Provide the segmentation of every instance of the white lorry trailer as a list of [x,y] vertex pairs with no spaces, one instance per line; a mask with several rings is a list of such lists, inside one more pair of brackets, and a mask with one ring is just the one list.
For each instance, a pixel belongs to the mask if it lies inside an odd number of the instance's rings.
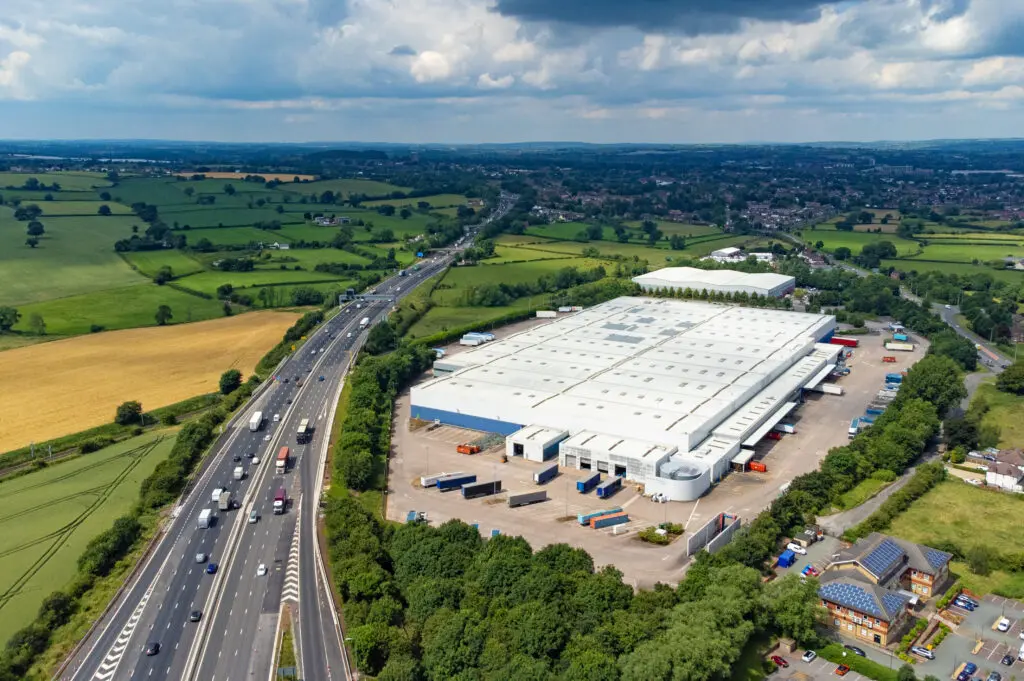
[[249,428],[251,432],[255,432],[259,431],[262,425],[263,421],[263,415],[261,411],[257,411],[251,416],[249,424]]

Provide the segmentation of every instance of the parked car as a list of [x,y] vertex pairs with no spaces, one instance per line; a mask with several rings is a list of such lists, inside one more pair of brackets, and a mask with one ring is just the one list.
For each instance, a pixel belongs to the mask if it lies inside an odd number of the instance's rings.
[[978,668],[976,664],[972,662],[966,662],[965,666],[963,671],[967,673],[968,675],[972,675],[976,672]]
[[1007,617],[1003,617],[998,621],[996,629],[1001,632],[1007,632],[1011,628],[1011,622]]
[[913,653],[922,657],[926,659],[931,660],[935,659],[934,653],[930,650],[922,646],[912,646],[910,650]]
[[956,678],[956,681],[970,681],[971,677],[971,674],[965,670],[959,673]]
[[1000,673],[995,671],[991,671],[986,680],[987,681],[1001,681],[1002,678]]
[[1012,666],[1014,662],[1014,657],[1011,655],[1005,655],[1001,660],[1001,664],[1008,666]]
[[866,657],[866,653],[863,650],[856,646],[847,644],[843,646],[846,649],[861,657]]
[[191,622],[199,622],[202,616],[202,612],[199,610],[194,610],[190,613],[189,620]]
[[208,564],[206,569],[206,573],[211,575],[216,573],[217,571],[217,564],[212,562]]
[[840,664],[836,668],[834,673],[839,676],[844,676],[850,671],[850,667],[846,665]]
[[807,551],[804,547],[799,544],[790,542],[792,543],[787,544],[787,549],[792,551],[796,554],[801,555],[806,555]]
[[154,656],[158,654],[161,646],[159,642],[149,642],[145,648],[145,656]]
[[806,651],[803,655],[801,659],[807,663],[811,662],[817,658],[816,652],[812,651]]
[[974,611],[975,607],[974,603],[967,599],[958,597],[954,599],[954,605],[961,608],[965,609],[969,611]]

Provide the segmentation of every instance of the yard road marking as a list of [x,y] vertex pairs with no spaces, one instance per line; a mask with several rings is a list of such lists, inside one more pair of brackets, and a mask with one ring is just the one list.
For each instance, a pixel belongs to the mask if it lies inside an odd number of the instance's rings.
[[152,584],[142,598],[101,664],[93,676],[94,681],[106,681],[114,676],[130,640],[153,591]]

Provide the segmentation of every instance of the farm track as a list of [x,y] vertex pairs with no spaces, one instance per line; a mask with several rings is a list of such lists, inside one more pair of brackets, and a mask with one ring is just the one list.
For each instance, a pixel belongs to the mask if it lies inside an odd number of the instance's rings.
[[[0,612],[9,603],[12,598],[20,593],[22,588],[35,576],[60,549],[76,529],[81,525],[97,510],[103,505],[117,487],[127,478],[152,450],[165,439],[161,437],[148,444],[134,449],[104,462],[120,459],[127,455],[133,455],[127,465],[110,483],[103,487],[96,499],[73,520],[59,529],[40,538],[0,553],[0,559],[52,539],[56,540],[5,590],[0,593]],[[66,479],[84,471],[80,470],[76,473],[63,476],[60,479]],[[36,488],[49,483],[32,486]],[[84,470],[96,467],[93,465]],[[81,496],[78,494],[69,496]]]

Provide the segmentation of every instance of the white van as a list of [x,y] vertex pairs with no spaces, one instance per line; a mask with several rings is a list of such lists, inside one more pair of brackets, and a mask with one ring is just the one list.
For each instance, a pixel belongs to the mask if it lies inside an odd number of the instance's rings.
[[211,497],[213,502],[215,503],[219,502],[220,496],[224,489],[219,487],[214,489]]

